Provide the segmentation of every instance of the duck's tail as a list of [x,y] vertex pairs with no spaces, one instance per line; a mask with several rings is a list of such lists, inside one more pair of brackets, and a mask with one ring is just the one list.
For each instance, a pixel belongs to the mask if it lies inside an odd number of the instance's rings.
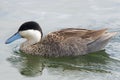
[[101,50],[105,49],[104,48],[107,44],[111,38],[117,34],[117,32],[109,32],[111,33],[107,32],[105,33],[99,38],[91,43],[90,43],[86,46],[88,46],[88,53],[95,52]]

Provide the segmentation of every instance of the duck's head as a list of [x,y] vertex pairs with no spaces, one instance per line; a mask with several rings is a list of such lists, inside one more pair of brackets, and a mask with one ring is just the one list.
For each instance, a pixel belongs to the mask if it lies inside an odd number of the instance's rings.
[[28,40],[26,41],[31,41],[33,44],[39,42],[41,39],[43,35],[42,30],[38,23],[37,23],[33,21],[28,21],[30,22],[26,22],[21,25],[17,32],[18,33],[16,33],[8,39],[7,40],[5,43],[8,44],[18,39],[22,38],[26,38]]

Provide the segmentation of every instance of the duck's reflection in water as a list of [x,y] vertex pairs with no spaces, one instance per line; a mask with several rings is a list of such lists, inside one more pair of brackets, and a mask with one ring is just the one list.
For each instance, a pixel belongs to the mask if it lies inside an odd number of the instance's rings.
[[100,52],[93,53],[86,55],[74,57],[68,57],[52,58],[47,58],[38,56],[28,55],[25,54],[20,52],[21,53],[16,52],[18,53],[15,52],[12,56],[7,59],[13,66],[14,67],[16,67],[22,75],[27,76],[31,76],[31,77],[35,76],[42,75],[42,71],[46,68],[55,68],[56,71],[58,67],[58,69],[61,68],[62,68],[62,71],[67,70],[77,70],[82,71],[80,70],[91,71],[106,72],[110,72],[108,71],[107,70],[107,69],[106,65],[107,63],[110,59],[107,53],[103,50],[104,51],[98,51]]

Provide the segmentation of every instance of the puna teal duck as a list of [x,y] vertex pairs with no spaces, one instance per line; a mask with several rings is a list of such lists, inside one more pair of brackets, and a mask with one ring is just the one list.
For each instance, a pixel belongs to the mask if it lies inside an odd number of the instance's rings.
[[117,32],[107,32],[107,29],[94,30],[90,30],[77,28],[70,28],[62,29],[58,31],[52,32],[47,35],[43,37],[43,33],[41,28],[38,23],[37,23],[33,21],[29,21],[22,24],[16,33],[6,41],[6,44],[8,44],[16,40],[21,38],[25,38],[26,40],[26,41],[22,43],[20,47],[20,51],[21,51],[27,54],[38,55],[43,56],[54,57],[67,56],[71,56],[84,55],[89,53],[94,52],[101,50],[103,50],[106,45],[109,41],[116,33]]

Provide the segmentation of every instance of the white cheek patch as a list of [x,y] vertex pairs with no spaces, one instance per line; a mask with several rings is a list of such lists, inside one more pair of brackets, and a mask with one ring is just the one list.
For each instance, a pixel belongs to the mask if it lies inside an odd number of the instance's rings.
[[22,36],[28,40],[36,42],[39,42],[41,38],[41,34],[40,31],[36,30],[24,30],[26,31],[21,31],[19,32],[21,36]]

